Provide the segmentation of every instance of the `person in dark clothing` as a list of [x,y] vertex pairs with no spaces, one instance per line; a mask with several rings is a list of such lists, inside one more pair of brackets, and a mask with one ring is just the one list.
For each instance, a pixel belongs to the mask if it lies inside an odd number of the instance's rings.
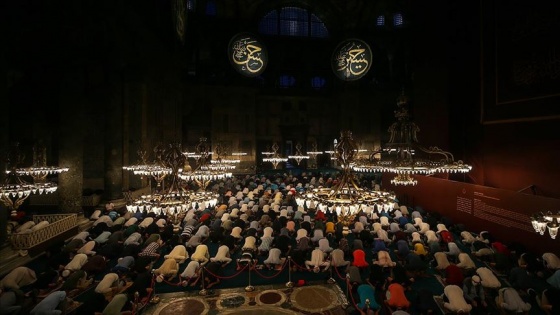
[[127,294],[134,296],[135,292],[138,292],[140,300],[145,297],[151,292],[152,277],[152,273],[148,269],[144,268],[141,272],[135,274],[132,278],[133,282],[131,286],[126,290]]
[[209,262],[206,266],[204,272],[204,280],[205,288],[209,289],[210,288],[216,285],[221,282],[220,281],[219,276],[221,276],[222,264],[219,262]]
[[[110,260],[111,259],[115,259],[121,256],[124,251],[124,247],[122,243],[114,243],[106,244],[98,249],[97,254],[105,257]],[[129,245],[126,247],[131,246],[133,245]]]

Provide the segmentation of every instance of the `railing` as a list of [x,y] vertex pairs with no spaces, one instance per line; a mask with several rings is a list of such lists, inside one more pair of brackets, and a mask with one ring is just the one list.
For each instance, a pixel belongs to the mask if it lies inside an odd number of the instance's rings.
[[77,214],[52,214],[50,215],[34,215],[32,220],[36,223],[44,221],[48,221],[49,225],[30,233],[14,233],[11,237],[11,241],[13,249],[20,250],[26,250],[32,248],[61,234],[73,228],[77,227]]

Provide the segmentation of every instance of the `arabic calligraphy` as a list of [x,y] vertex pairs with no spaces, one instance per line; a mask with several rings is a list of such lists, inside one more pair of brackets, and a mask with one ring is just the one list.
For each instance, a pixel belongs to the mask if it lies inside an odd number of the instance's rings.
[[339,78],[346,80],[355,80],[360,78],[365,75],[370,68],[371,60],[371,50],[367,44],[359,40],[347,40],[339,45],[333,56],[333,69]]
[[259,74],[264,70],[266,63],[266,47],[251,36],[243,36],[233,40],[230,45],[230,54],[232,62],[238,71],[244,74],[253,76]]
[[185,5],[182,0],[177,0],[174,2],[175,18],[175,27],[177,36],[181,43],[184,43],[185,37],[186,13],[186,9]]

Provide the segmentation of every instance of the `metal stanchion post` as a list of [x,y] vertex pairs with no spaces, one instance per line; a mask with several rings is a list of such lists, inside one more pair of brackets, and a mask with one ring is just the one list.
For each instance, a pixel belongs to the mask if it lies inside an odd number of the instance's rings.
[[286,287],[291,288],[295,285],[293,283],[291,280],[291,256],[289,256],[287,257],[288,261],[288,271],[289,279],[287,283],[286,282]]
[[331,263],[329,267],[330,273],[330,278],[326,281],[328,282],[326,283],[333,284],[336,282],[334,278],[333,277],[333,268],[337,268],[333,264],[331,259]]
[[[152,298],[150,299],[150,303],[155,304],[159,303],[160,302],[160,298],[156,293],[155,286],[156,288],[155,282],[152,289]],[[152,280],[153,282],[153,279]]]
[[208,292],[205,288],[204,275],[204,267],[201,267],[201,284],[202,288],[199,292],[199,295],[203,295],[204,296],[208,294]]
[[251,269],[253,265],[253,261],[251,260],[248,265],[249,270],[248,275],[248,286],[244,288],[246,292],[251,292],[255,290],[253,286],[251,284]]

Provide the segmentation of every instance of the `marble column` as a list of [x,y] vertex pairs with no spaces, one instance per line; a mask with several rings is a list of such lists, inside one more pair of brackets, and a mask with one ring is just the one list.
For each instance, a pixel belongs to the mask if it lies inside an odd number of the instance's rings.
[[69,167],[69,171],[59,175],[59,185],[58,190],[60,198],[60,208],[61,212],[72,213],[77,213],[82,211],[83,169],[84,139],[83,121],[85,118],[83,114],[86,101],[84,94],[84,78],[82,73],[77,69],[65,73],[60,85],[60,113],[59,136],[59,166]]

